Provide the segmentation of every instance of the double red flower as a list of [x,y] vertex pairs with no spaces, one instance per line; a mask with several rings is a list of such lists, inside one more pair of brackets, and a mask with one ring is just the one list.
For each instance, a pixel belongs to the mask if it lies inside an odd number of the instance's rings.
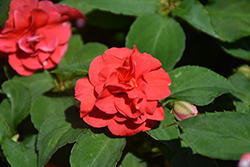
[[140,132],[150,130],[159,121],[164,119],[164,109],[158,101],[170,95],[170,91],[169,86],[171,83],[169,76],[161,67],[162,65],[159,60],[146,53],[141,54],[136,47],[132,50],[125,48],[112,48],[108,50],[102,55],[95,58],[92,62],[89,69],[89,78],[83,78],[77,81],[75,88],[75,98],[81,102],[80,109],[80,117],[82,117],[85,122],[94,127],[98,128],[107,126],[114,135],[126,136],[130,136]]
[[67,42],[71,35],[71,26],[69,22],[70,19],[85,18],[85,16],[77,9],[71,8],[70,6],[64,5],[54,4],[50,1],[26,0],[12,0],[10,6],[9,17],[5,24],[5,25],[0,34],[0,51],[7,55],[9,63],[20,75],[28,76],[40,69],[50,69],[55,67],[59,62],[67,49]]

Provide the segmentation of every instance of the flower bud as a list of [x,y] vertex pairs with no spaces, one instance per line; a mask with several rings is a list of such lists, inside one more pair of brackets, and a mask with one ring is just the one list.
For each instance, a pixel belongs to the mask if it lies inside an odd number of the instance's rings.
[[248,153],[243,154],[238,164],[238,167],[250,167],[250,152],[246,152]]
[[250,79],[250,67],[247,65],[243,65],[239,67],[235,70],[237,71],[235,72],[242,73],[249,79]]
[[173,107],[173,113],[176,119],[180,121],[190,117],[196,116],[199,113],[195,105],[193,105],[185,101],[175,101]]

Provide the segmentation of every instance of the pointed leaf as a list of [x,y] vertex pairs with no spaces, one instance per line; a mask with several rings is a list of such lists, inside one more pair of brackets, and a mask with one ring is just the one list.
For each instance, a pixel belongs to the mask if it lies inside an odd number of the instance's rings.
[[95,134],[93,133],[89,130],[85,131],[87,132],[82,133],[80,137],[78,138],[76,143],[73,147],[70,158],[70,162],[72,167],[85,166],[91,167],[108,166],[115,166],[119,160],[122,154],[122,151],[125,146],[126,142],[125,138],[110,138],[106,136],[106,135],[102,133],[100,134]]
[[[210,19],[207,11],[203,5],[197,0],[184,0],[186,1],[182,1],[182,2],[177,8],[173,10],[173,13],[187,21],[188,23],[206,33],[214,37],[219,38],[219,37],[215,32],[213,27],[212,27]],[[200,14],[197,14],[198,13]]]
[[138,17],[131,27],[129,32],[127,36],[126,47],[133,48],[135,44],[140,52],[146,52],[159,59],[163,65],[163,68],[168,71],[172,69],[182,56],[185,46],[185,35],[183,31],[181,26],[174,19],[169,17],[165,18],[163,16],[156,14],[146,14]]
[[45,71],[41,73],[36,73],[28,77],[24,77],[16,76],[12,79],[25,85],[30,91],[32,97],[32,101],[36,99],[38,96],[51,89],[55,86],[53,79],[53,78],[49,73],[48,71]]
[[[82,120],[79,116],[79,111],[75,112],[75,107],[69,107],[66,109],[58,109],[54,108],[54,112],[50,113],[46,118],[40,128],[40,131],[38,135],[37,147],[38,149],[38,167],[44,166],[55,151],[66,144],[74,142],[78,135],[83,131],[84,125]],[[62,103],[64,102],[60,102],[61,105],[69,105],[69,102],[73,105],[74,99],[71,97],[64,97],[65,99],[63,100],[68,100],[69,101],[65,104]]]
[[92,7],[97,8],[101,10],[110,11],[114,13],[128,15],[137,15],[147,13],[153,13],[157,11],[158,7],[158,0],[118,0],[120,1],[114,0],[107,0],[103,1],[97,0],[85,0],[79,4],[84,5],[86,5]]
[[129,167],[127,166],[136,167],[147,167],[147,163],[144,161],[140,159],[131,153],[129,151],[124,158],[120,166],[118,167]]
[[250,23],[249,25],[250,16],[249,12],[250,6],[250,1],[248,0],[237,0],[239,1],[231,0],[213,0],[215,1],[211,1],[205,6],[208,12],[211,19],[212,26],[214,27],[215,31],[220,37],[223,41],[226,41],[231,42],[243,37],[249,36],[250,34]]
[[2,84],[2,89],[3,91],[7,96],[11,105],[11,107],[10,114],[6,114],[10,116],[9,118],[4,117],[4,118],[8,124],[9,123],[11,124],[9,125],[11,129],[15,129],[18,124],[29,114],[31,103],[31,96],[29,91],[27,87],[20,83],[15,81],[7,81]]
[[[177,124],[173,125],[170,124],[172,124],[176,122],[174,119],[173,114],[169,113],[169,110],[167,109],[165,109],[165,117],[163,121],[161,121],[159,127],[158,127],[154,129],[150,129],[152,130],[146,132],[153,138],[157,140],[169,140],[178,139],[179,133],[179,132]],[[170,125],[171,125],[172,126],[167,126]]]
[[6,136],[3,138],[2,145],[3,152],[9,163],[12,167],[36,167],[37,165],[37,155],[35,151],[35,145],[36,137],[35,135],[31,137],[30,137],[23,142],[24,143],[19,143],[15,142],[10,138]]
[[236,105],[236,111],[239,112],[245,113],[246,112],[250,112],[250,103],[249,105],[250,97],[250,81],[244,76],[245,75],[240,73],[236,73],[228,78],[232,85],[234,85],[239,91],[239,93],[235,93],[231,94],[233,95],[232,99],[234,100],[234,104]]
[[233,112],[219,112],[217,113],[199,114],[195,117],[189,118],[183,121],[179,121],[180,126],[186,135],[190,143],[195,149],[199,154],[213,158],[227,160],[239,160],[242,154],[246,152],[250,152],[250,126],[249,122],[250,118],[250,114],[241,113]]
[[178,68],[170,72],[169,73],[171,80],[172,83],[170,87],[171,91],[171,93],[170,97],[179,98],[177,99],[185,100],[191,103],[202,106],[208,104],[214,100],[214,99],[222,94],[226,93],[237,92],[236,88],[230,84],[230,82],[223,77],[212,71],[208,69],[203,67],[191,66],[184,66],[179,68]]

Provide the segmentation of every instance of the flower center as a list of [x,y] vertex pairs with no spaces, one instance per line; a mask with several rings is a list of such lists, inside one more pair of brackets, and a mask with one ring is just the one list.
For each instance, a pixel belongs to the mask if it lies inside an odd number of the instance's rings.
[[38,42],[40,42],[43,37],[41,34],[36,34],[32,33],[31,36],[27,37],[26,42],[26,44],[29,44],[31,48],[32,46],[33,50],[35,46]]

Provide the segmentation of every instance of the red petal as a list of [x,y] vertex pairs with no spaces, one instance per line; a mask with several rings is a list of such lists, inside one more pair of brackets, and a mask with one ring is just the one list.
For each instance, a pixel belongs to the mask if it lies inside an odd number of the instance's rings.
[[95,95],[94,94],[94,88],[90,83],[88,79],[89,78],[82,78],[77,81],[75,87],[75,98],[81,102],[80,109],[81,111],[79,112],[87,114],[93,109],[96,99]]
[[143,130],[145,126],[145,122],[141,124],[138,125],[128,120],[122,123],[118,123],[116,122],[112,124],[108,125],[108,127],[111,133],[118,136],[131,136],[136,134],[142,131],[142,128]]
[[47,12],[48,13],[53,12],[57,12],[57,10],[54,4],[50,1],[40,1],[38,4],[38,8],[39,8]]
[[160,70],[150,72],[145,75],[144,76],[145,79],[147,83],[148,83],[146,93],[148,101],[149,100],[160,100],[165,98],[171,94],[169,87],[171,83],[170,77],[169,77],[168,73],[164,72],[166,71],[162,69],[158,69]]
[[98,76],[100,71],[105,67],[104,60],[103,62],[102,56],[97,56],[91,63],[89,69],[89,77],[90,81],[93,85],[97,85],[99,82],[99,76]]
[[42,69],[43,67],[43,66],[40,62],[38,58],[38,56],[32,56],[24,52],[20,53],[19,54],[18,56],[19,56],[21,61],[23,65],[24,66],[29,69],[31,70],[35,70]]
[[17,41],[23,33],[23,30],[19,30],[21,29],[17,30],[10,31],[4,34],[0,34],[0,51],[5,52],[16,52],[17,48]]
[[39,50],[39,49],[45,52],[50,52],[54,51],[56,47],[58,44],[58,40],[56,36],[52,33],[43,29],[40,30],[36,32],[39,34],[40,33],[43,37],[40,42],[37,43],[35,47],[35,50]]
[[56,64],[52,61],[49,59],[48,59],[42,63],[43,65],[43,69],[50,69],[54,68],[57,64]]
[[24,33],[22,37],[19,39],[17,43],[18,43],[19,48],[23,51],[27,53],[34,53],[34,51],[31,47],[29,43],[27,43],[27,39],[30,35],[31,37],[31,32],[29,31],[25,33]]
[[162,108],[161,103],[158,102],[158,103],[157,107],[155,111],[152,115],[148,115],[147,118],[151,120],[154,120],[159,121],[164,120],[164,115],[165,113],[163,107]]
[[102,111],[108,114],[116,114],[117,112],[117,110],[114,103],[114,96],[112,94],[111,95],[107,89],[104,89],[99,95],[95,103],[96,107],[100,109]]
[[48,13],[41,9],[33,9],[31,12],[32,19],[31,26],[32,31],[33,31],[41,27],[46,25],[48,21],[49,17]]
[[114,115],[110,115],[103,112],[98,109],[99,108],[94,107],[92,111],[90,113],[83,117],[83,120],[88,124],[94,127],[99,128],[107,126],[111,124],[114,124],[115,123],[114,118],[113,120]]
[[[37,7],[38,1],[39,0],[12,0],[10,4],[10,6],[9,17],[13,17],[14,11],[18,9],[20,6],[24,6],[24,5],[26,6],[30,6],[28,7],[33,8]],[[28,12],[30,12],[29,10]]]
[[50,57],[51,53],[44,52],[40,51],[36,52],[38,53],[38,57],[41,64],[45,64],[45,60],[46,62],[49,57]]
[[9,17],[9,18],[5,23],[4,29],[3,29],[1,33],[5,33],[14,29],[14,17]]
[[87,19],[83,13],[77,9],[75,8],[71,8],[70,6],[66,5],[55,4],[55,6],[57,10],[61,15],[65,15],[69,16],[69,19],[76,19],[80,18]]
[[[132,52],[132,50],[124,47],[123,48],[119,48],[113,47],[111,48],[107,50],[106,50],[104,54],[107,55],[108,55],[107,58],[107,60],[104,61],[108,62],[108,57],[109,58],[115,57],[121,60],[122,60],[130,56]],[[112,62],[112,59],[109,60]]]
[[146,109],[147,114],[148,114],[152,115],[155,111],[157,107],[158,103],[158,101],[154,100],[156,101],[147,101],[145,111]]
[[9,54],[8,60],[11,67],[19,74],[24,76],[28,76],[34,73],[37,70],[30,70],[24,67],[22,63],[19,58],[18,58],[16,54],[11,54],[10,56]]
[[61,59],[64,55],[67,49],[68,45],[66,42],[65,44],[61,46],[57,46],[54,51],[51,55],[50,58],[55,64],[59,64],[59,63]]
[[19,10],[14,11],[14,25],[16,29],[21,29],[28,28],[30,24],[29,15],[30,17],[30,13],[27,9],[23,8],[26,6],[24,6]]

